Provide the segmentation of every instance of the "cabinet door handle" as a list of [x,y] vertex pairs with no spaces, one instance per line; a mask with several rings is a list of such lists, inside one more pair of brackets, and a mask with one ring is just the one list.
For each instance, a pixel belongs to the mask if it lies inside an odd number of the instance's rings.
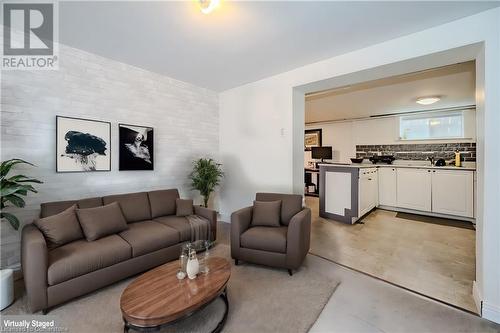
[[431,172],[431,170],[426,170],[429,172]]
[[394,167],[392,170],[393,171],[395,171]]
[[370,181],[373,179],[369,178],[367,179]]

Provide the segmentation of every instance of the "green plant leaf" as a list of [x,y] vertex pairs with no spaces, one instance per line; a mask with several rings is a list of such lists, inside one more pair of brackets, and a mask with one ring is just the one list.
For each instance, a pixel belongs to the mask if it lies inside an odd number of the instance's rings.
[[13,166],[17,164],[27,164],[33,166],[35,166],[33,164],[28,162],[21,159],[9,159],[11,160],[3,161],[0,165],[0,175],[2,178],[6,176]]
[[17,217],[14,215],[10,213],[4,212],[0,212],[0,218],[4,218],[8,220],[12,227],[16,230],[18,230],[20,223]]
[[20,197],[16,195],[12,194],[11,195],[5,196],[2,197],[8,202],[12,203],[14,206],[19,207],[21,208],[25,206],[25,201]]
[[25,185],[14,183],[6,182],[2,182],[2,185],[0,189],[0,194],[2,197],[14,194],[26,195],[28,190],[29,191],[33,192],[37,192],[32,185]]
[[24,175],[17,175],[10,178],[4,180],[8,182],[27,183],[31,182],[34,183],[43,183],[42,181],[32,178],[30,178]]

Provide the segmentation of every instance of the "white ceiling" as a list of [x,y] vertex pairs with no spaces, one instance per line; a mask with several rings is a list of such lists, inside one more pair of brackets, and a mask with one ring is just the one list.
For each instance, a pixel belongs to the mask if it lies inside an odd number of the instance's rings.
[[[367,117],[387,114],[464,106],[475,104],[475,66],[473,61],[449,66],[437,69],[377,80],[308,95],[306,99],[305,107],[306,111],[305,117],[306,123]],[[417,97],[440,96],[441,100],[431,105],[421,105],[416,103]]]
[[174,2],[114,1],[107,2],[79,1],[60,2],[59,12],[60,22],[60,41],[64,44],[117,60],[217,91],[221,91],[340,54],[435,26],[500,5],[498,2],[461,1],[453,2],[286,2],[224,2],[213,14],[203,15],[193,1]]

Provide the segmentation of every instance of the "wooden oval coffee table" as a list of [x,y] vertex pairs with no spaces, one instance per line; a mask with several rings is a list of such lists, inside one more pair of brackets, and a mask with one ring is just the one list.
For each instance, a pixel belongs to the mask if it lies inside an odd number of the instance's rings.
[[226,320],[229,307],[227,297],[226,288],[230,275],[230,264],[226,259],[218,257],[208,258],[209,274],[199,274],[197,278],[193,280],[188,279],[178,280],[176,274],[179,268],[179,261],[174,261],[153,269],[143,274],[133,281],[123,292],[120,301],[120,305],[124,321],[124,331],[127,332],[129,328],[141,331],[155,330],[188,317],[200,310],[218,297],[222,298],[226,307],[224,315],[214,332],[220,331]]

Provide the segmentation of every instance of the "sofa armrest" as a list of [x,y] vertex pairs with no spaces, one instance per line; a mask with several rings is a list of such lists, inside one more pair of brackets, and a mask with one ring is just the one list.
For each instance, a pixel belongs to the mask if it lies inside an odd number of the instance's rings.
[[310,243],[311,221],[311,211],[309,208],[305,208],[292,217],[288,226],[287,237],[287,257],[286,259],[287,265],[290,269],[294,269],[298,268],[309,251]]
[[47,284],[48,258],[48,248],[44,237],[40,230],[33,224],[28,224],[22,229],[21,244],[21,258],[22,268],[25,286],[28,298],[28,303],[31,311],[34,312],[47,308],[48,304],[47,295],[48,282]]
[[244,232],[249,228],[252,218],[253,207],[251,206],[239,210],[232,213],[231,218],[231,227],[230,239],[231,245],[231,254],[233,258],[237,259],[239,254],[240,244],[240,235]]
[[201,206],[194,206],[194,211],[195,215],[197,215],[206,219],[210,221],[211,237],[211,241],[215,241],[217,233],[217,212],[214,210]]

